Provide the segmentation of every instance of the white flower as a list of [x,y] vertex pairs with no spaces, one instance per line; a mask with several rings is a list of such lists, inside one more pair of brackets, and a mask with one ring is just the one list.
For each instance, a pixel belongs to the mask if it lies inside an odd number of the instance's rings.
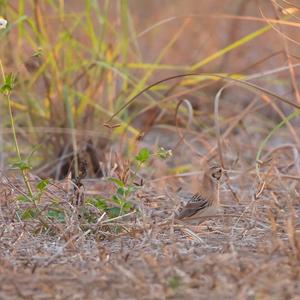
[[7,20],[3,19],[5,18],[0,17],[0,30],[3,29],[5,29],[7,25],[8,21],[7,23]]

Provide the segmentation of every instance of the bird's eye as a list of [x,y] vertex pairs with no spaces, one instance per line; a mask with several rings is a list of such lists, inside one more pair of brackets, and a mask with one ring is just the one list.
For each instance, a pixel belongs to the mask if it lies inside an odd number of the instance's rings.
[[212,172],[212,177],[218,180],[218,178],[219,180],[222,174],[222,172],[223,171],[219,170],[217,171],[213,173]]

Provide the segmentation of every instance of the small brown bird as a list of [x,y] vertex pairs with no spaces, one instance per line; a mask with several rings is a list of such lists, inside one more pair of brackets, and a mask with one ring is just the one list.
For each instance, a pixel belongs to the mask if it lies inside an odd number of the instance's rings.
[[175,213],[175,219],[184,221],[188,221],[188,223],[198,224],[205,220],[205,217],[216,215],[218,212],[218,186],[223,173],[222,167],[217,166],[213,166],[208,168],[204,174],[203,179],[197,193],[193,194],[189,193],[179,193],[179,197],[185,202],[180,207]]

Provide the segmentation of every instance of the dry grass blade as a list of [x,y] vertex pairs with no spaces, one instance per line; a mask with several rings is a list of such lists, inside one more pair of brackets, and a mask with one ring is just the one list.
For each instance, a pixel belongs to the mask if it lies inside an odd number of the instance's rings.
[[[300,221],[300,149],[299,130],[300,98],[297,84],[299,67],[299,5],[288,0],[244,1],[170,1],[96,1],[13,0],[0,2],[3,15],[0,19],[0,94],[1,98],[0,155],[0,299],[278,299],[299,299]],[[218,172],[209,173],[206,164],[218,164]],[[202,208],[218,208],[205,216]]]

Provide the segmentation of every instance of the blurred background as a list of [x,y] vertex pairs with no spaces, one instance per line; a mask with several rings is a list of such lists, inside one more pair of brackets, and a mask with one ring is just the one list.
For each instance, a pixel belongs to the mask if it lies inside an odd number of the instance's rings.
[[[279,0],[273,1],[232,0],[212,1],[192,0],[110,1],[18,0],[0,2],[0,12],[9,23],[7,28],[0,32],[0,56],[5,74],[15,73],[16,79],[11,96],[11,100],[16,130],[22,156],[39,176],[61,179],[67,175],[77,154],[83,155],[89,164],[88,177],[102,177],[107,170],[107,161],[117,162],[116,154],[127,160],[134,156],[140,147],[148,147],[154,151],[161,148],[173,150],[173,157],[166,163],[154,162],[155,167],[148,173],[151,177],[192,171],[198,168],[200,159],[220,159],[217,149],[216,116],[220,127],[219,145],[228,168],[246,168],[255,166],[258,152],[286,143],[294,143],[299,146],[297,112],[294,107],[282,102],[278,96],[300,105],[298,70],[299,57],[299,2]],[[1,169],[8,168],[16,159],[6,100],[1,98]],[[175,78],[157,84],[126,105],[135,95],[152,84],[169,77],[189,73],[199,75]],[[247,76],[253,76],[249,82],[256,86],[249,90],[249,86],[237,83],[247,80]],[[215,101],[220,101],[219,112],[214,116]],[[217,99],[218,91],[229,82],[230,84]],[[265,93],[258,86],[275,94]],[[214,77],[215,72],[223,77]]]

